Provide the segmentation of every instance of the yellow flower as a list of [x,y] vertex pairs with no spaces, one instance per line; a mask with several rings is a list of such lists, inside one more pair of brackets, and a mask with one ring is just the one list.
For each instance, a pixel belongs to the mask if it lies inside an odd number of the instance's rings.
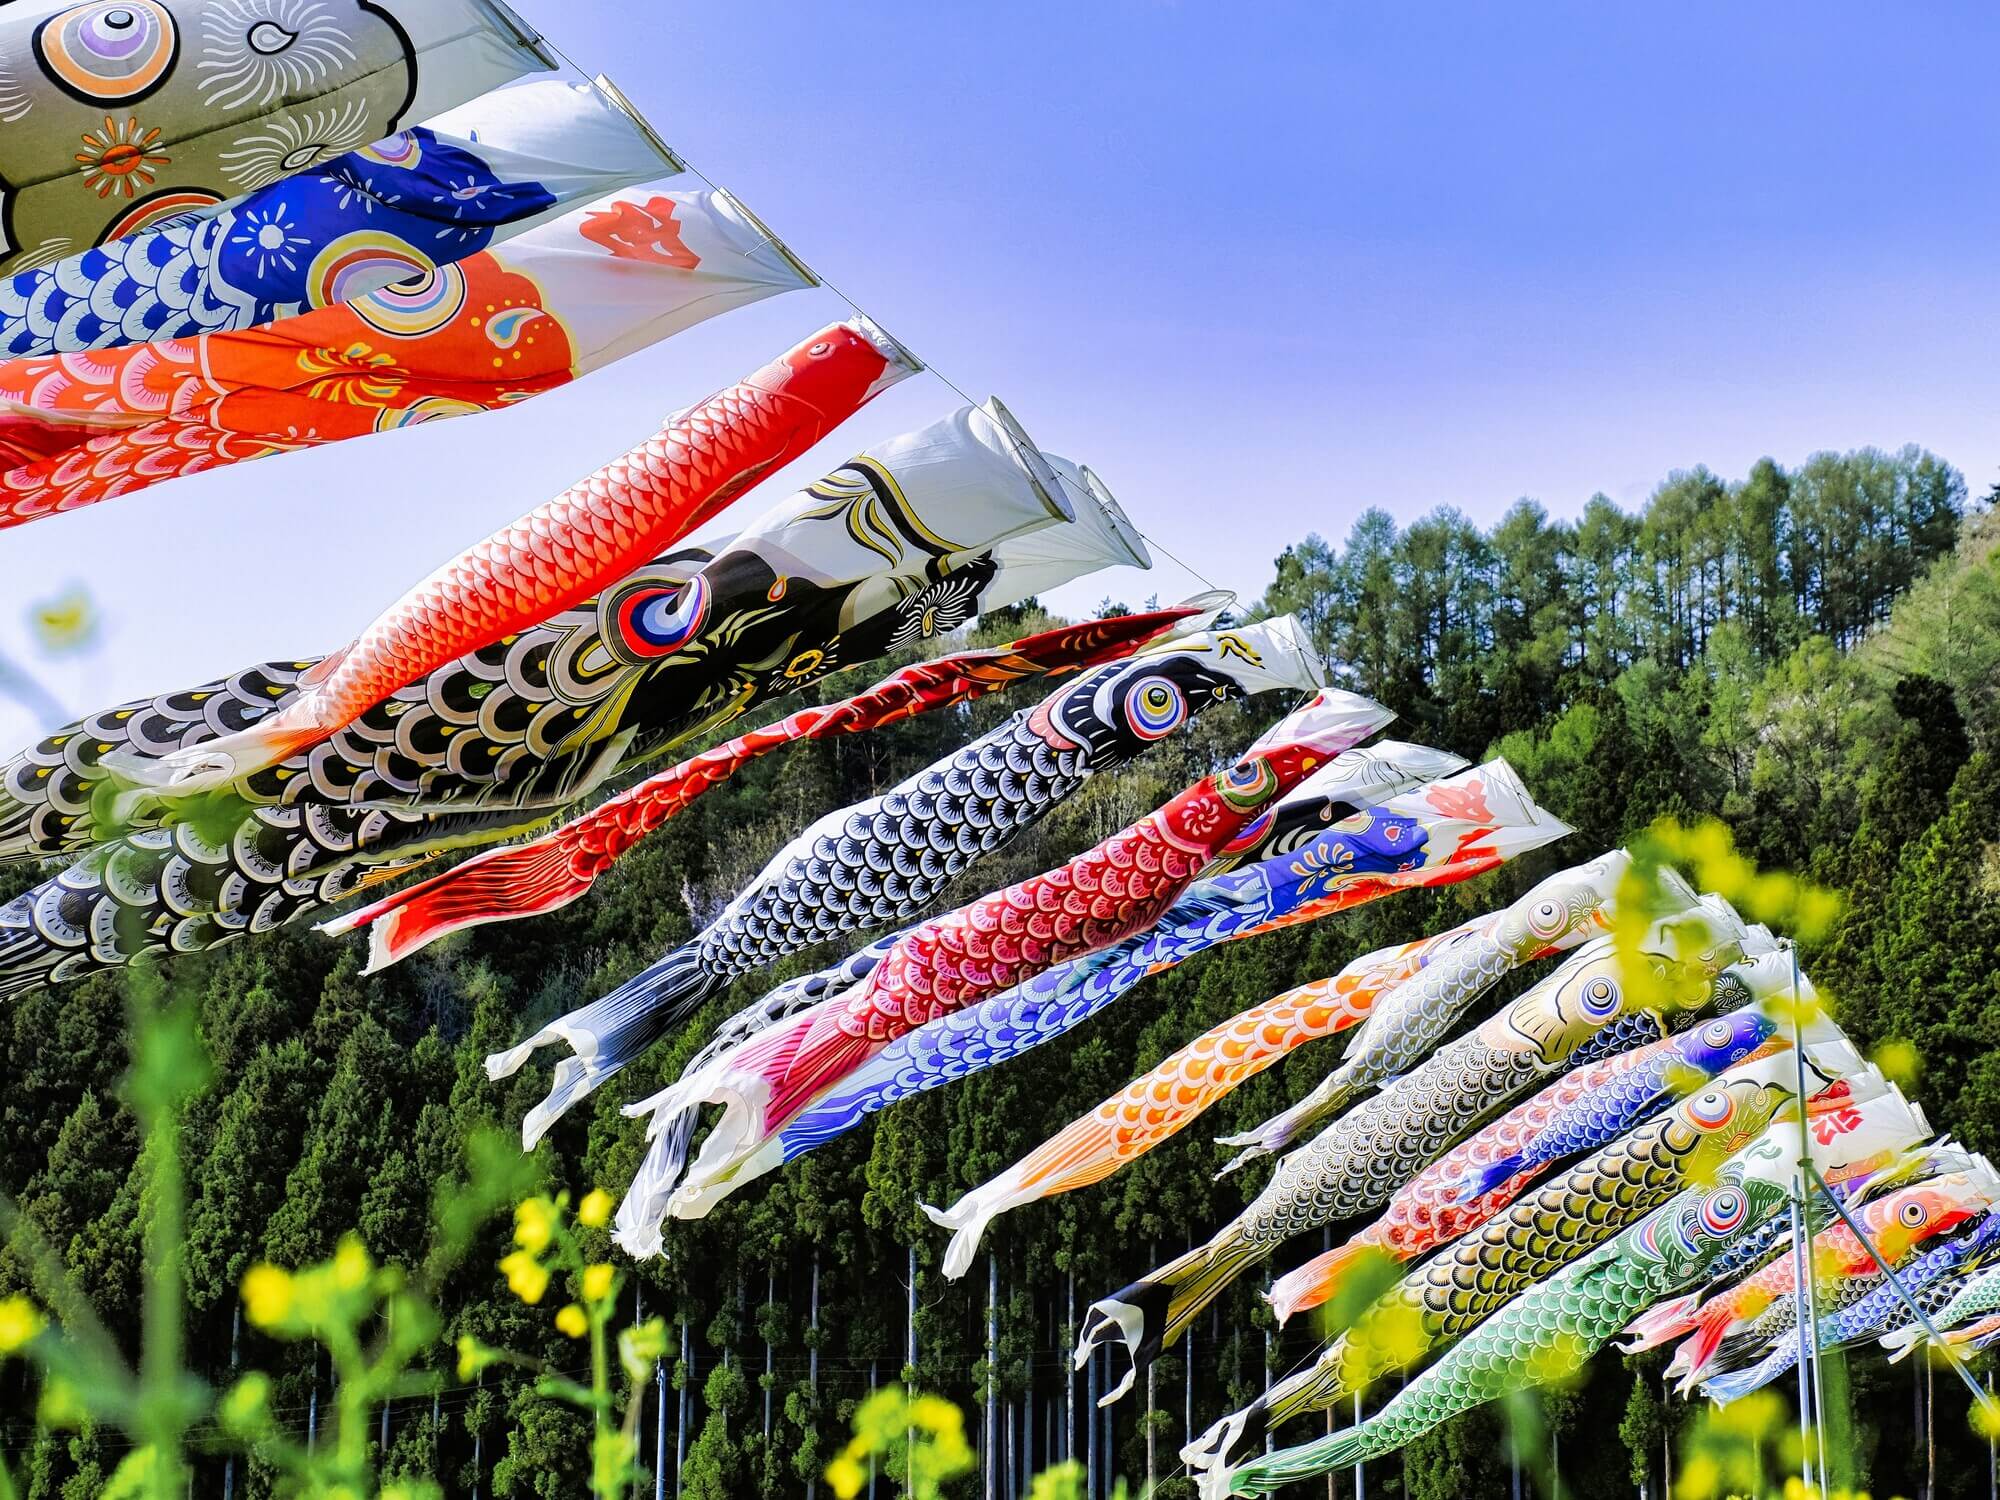
[[498,1265],[505,1275],[510,1289],[523,1301],[531,1305],[538,1303],[546,1291],[550,1278],[550,1272],[526,1251],[516,1251],[503,1258]]
[[526,1200],[516,1206],[514,1240],[517,1245],[532,1255],[538,1255],[546,1249],[552,1240],[554,1229],[554,1211],[548,1200],[539,1197]]
[[456,1341],[458,1379],[468,1382],[481,1371],[499,1360],[500,1353],[485,1346],[469,1334],[461,1334]]
[[12,1354],[34,1340],[44,1328],[45,1322],[40,1313],[25,1296],[15,1295],[0,1300],[0,1355]]
[[580,1224],[592,1228],[601,1228],[608,1222],[614,1205],[611,1196],[601,1189],[593,1189],[580,1203],[577,1210],[577,1219]]
[[285,1321],[293,1311],[295,1299],[294,1279],[290,1273],[278,1267],[267,1264],[259,1264],[251,1268],[244,1277],[241,1286],[241,1295],[252,1324],[266,1328],[274,1327]]
[[585,1267],[581,1279],[582,1293],[585,1300],[594,1302],[603,1300],[612,1294],[615,1269],[610,1264],[596,1263]]
[[866,1482],[866,1471],[853,1458],[843,1455],[830,1462],[825,1472],[828,1482],[840,1500],[851,1500],[860,1493]]
[[588,1319],[582,1307],[575,1303],[571,1303],[562,1308],[555,1316],[555,1324],[559,1331],[573,1339],[581,1338],[588,1332]]
[[365,1284],[372,1271],[372,1262],[366,1249],[357,1237],[350,1235],[341,1240],[332,1262],[333,1275],[336,1286],[343,1291],[357,1290]]

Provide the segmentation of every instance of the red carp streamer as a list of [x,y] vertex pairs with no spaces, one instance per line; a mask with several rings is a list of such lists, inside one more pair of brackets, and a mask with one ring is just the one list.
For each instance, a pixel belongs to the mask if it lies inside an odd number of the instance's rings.
[[106,757],[119,772],[162,794],[183,795],[230,782],[275,764],[331,735],[389,695],[444,664],[589,598],[716,514],[767,475],[798,457],[879,392],[921,367],[870,322],[859,319],[825,328],[758,372],[678,415],[647,442],[465,552],[408,592],[350,645],[299,678],[299,692],[282,709],[253,727],[164,758]]
[[653,831],[755,759],[794,742],[852,735],[984,696],[1024,679],[1058,675],[1116,660],[1202,612],[1196,608],[1178,608],[1062,626],[997,648],[961,652],[903,667],[868,688],[832,704],[804,708],[768,726],[751,730],[639,783],[578,818],[525,844],[489,851],[417,885],[322,925],[321,931],[337,934],[368,927],[371,941],[370,972],[393,964],[447,934],[471,927],[552,912],[582,897],[614,862]]

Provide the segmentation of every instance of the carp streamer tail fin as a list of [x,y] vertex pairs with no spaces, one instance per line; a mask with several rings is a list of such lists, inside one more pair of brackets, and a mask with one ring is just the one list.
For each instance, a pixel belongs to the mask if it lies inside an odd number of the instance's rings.
[[162,797],[182,797],[228,785],[277,764],[320,742],[341,726],[330,729],[316,722],[309,711],[310,696],[301,696],[265,720],[238,731],[165,756],[149,757],[125,748],[104,756],[100,764],[141,788]]
[[1471,1203],[1497,1188],[1521,1171],[1525,1160],[1524,1155],[1518,1153],[1470,1170],[1451,1201],[1460,1206]]
[[1079,1369],[1098,1346],[1123,1345],[1130,1365],[1122,1380],[1103,1395],[1099,1406],[1109,1406],[1129,1391],[1142,1370],[1243,1270],[1262,1257],[1267,1247],[1234,1234],[1194,1249],[1142,1279],[1091,1305],[1073,1359]]
[[475,926],[553,912],[586,894],[592,882],[577,871],[565,846],[539,841],[486,851],[445,872],[320,925],[319,931],[334,935],[367,928],[370,948],[366,974],[385,969],[446,935]]
[[1690,1293],[1660,1303],[1637,1318],[1625,1330],[1626,1338],[1618,1343],[1621,1351],[1630,1354],[1658,1347],[1691,1330],[1696,1324],[1700,1298],[1698,1293]]
[[703,964],[698,944],[688,944],[674,951],[617,990],[550,1023],[518,1046],[485,1059],[487,1077],[496,1080],[513,1075],[540,1048],[560,1043],[568,1045],[574,1055],[559,1062],[548,1095],[523,1119],[523,1149],[533,1149],[546,1130],[574,1103],[643,1052],[724,983]]
[[1321,1306],[1339,1294],[1343,1284],[1365,1256],[1382,1257],[1388,1252],[1358,1236],[1347,1244],[1321,1253],[1278,1279],[1272,1285],[1266,1297],[1281,1327],[1296,1313]]

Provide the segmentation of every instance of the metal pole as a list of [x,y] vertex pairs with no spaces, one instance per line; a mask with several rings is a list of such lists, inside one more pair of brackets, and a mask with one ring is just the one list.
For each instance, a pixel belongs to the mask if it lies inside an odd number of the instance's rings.
[[[1811,1247],[1804,1230],[1803,1208],[1805,1172],[1802,1168],[1795,1179],[1800,1190],[1791,1205],[1792,1242],[1795,1268],[1793,1296],[1797,1334],[1798,1424],[1803,1482],[1809,1491],[1813,1486],[1813,1465],[1811,1461],[1811,1396],[1809,1332],[1807,1326],[1811,1319],[1806,1302],[1804,1266],[1810,1257]],[[1801,1141],[1807,1139],[1802,1126]]]
[[[1358,1458],[1354,1468],[1354,1478],[1355,1500],[1365,1500],[1365,1476],[1363,1463]],[[1358,1428],[1363,1420],[1361,1391],[1357,1390],[1354,1396],[1354,1425]]]
[[1784,942],[1790,958],[1793,1044],[1799,1131],[1799,1157],[1793,1185],[1792,1222],[1795,1315],[1797,1322],[1798,1410],[1802,1479],[1809,1490],[1813,1483],[1812,1442],[1811,1431],[1814,1419],[1812,1370],[1817,1358],[1817,1304],[1813,1288],[1811,1230],[1808,1204],[1812,1177],[1800,982],[1795,944],[1787,937]]
[[989,1286],[986,1329],[986,1385],[981,1436],[985,1500],[997,1500],[1000,1453],[1000,1444],[998,1440],[999,1402],[996,1374],[997,1359],[998,1285],[997,1256],[989,1251]]
[[654,1467],[655,1471],[654,1500],[664,1500],[666,1468],[665,1447],[667,1420],[667,1389],[665,1369],[663,1360],[656,1360],[655,1383],[657,1402]]

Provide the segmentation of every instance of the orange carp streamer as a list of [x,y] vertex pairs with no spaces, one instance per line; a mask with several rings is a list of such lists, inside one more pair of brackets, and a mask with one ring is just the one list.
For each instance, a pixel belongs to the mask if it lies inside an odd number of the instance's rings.
[[115,769],[161,795],[184,796],[253,774],[321,741],[400,688],[454,659],[581,602],[716,514],[767,475],[798,457],[882,390],[920,367],[867,319],[826,327],[759,371],[676,417],[644,444],[465,552],[408,592],[349,646],[299,678],[300,692],[279,711],[251,728],[160,759],[122,756]]

